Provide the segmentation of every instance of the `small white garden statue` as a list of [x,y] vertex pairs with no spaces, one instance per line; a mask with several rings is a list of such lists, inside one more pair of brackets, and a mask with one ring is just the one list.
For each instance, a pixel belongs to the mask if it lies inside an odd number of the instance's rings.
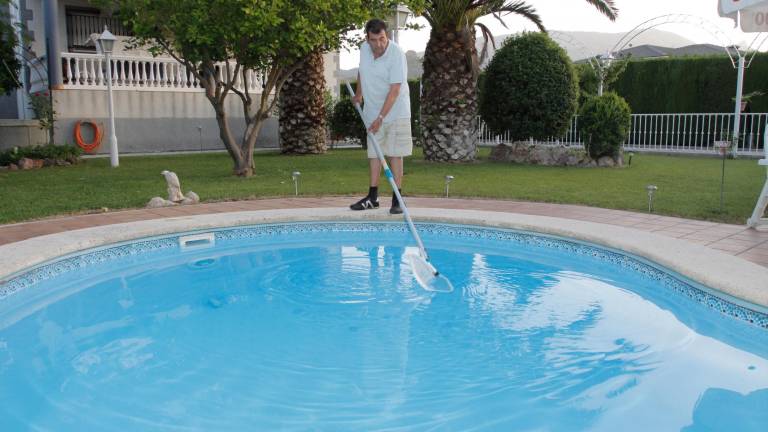
[[181,191],[180,183],[177,175],[173,172],[165,170],[160,173],[165,177],[167,183],[168,199],[164,199],[161,197],[155,197],[151,199],[147,205],[148,208],[154,208],[190,204],[194,204],[199,202],[199,197],[196,193],[189,191],[186,196]]

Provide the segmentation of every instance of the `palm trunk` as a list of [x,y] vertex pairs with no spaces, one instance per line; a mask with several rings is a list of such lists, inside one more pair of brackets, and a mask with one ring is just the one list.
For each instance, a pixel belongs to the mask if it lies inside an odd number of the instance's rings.
[[476,68],[477,56],[474,33],[468,27],[458,30],[433,28],[424,54],[423,92],[421,106],[421,125],[425,159],[432,161],[464,162],[475,160],[478,140],[477,133],[478,97]]
[[279,128],[281,152],[285,154],[321,154],[326,152],[326,133],[325,110],[323,94],[325,87],[323,56],[322,51],[318,49],[307,55],[283,86],[280,93],[280,106]]

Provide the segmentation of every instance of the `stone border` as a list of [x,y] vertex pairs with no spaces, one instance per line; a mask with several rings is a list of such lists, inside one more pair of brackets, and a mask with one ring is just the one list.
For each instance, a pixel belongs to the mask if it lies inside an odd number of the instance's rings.
[[[410,211],[416,221],[463,224],[528,231],[583,241],[629,253],[664,267],[708,288],[710,292],[736,304],[764,313],[768,313],[768,269],[740,258],[685,241],[623,227],[551,217],[497,212],[425,208],[414,208]],[[5,257],[0,265],[0,284],[19,274],[49,261],[85,250],[136,239],[198,230],[286,222],[338,221],[401,221],[401,217],[393,217],[385,210],[358,212],[336,208],[317,208],[250,211],[176,217],[102,226],[48,235],[0,246],[0,256]]]

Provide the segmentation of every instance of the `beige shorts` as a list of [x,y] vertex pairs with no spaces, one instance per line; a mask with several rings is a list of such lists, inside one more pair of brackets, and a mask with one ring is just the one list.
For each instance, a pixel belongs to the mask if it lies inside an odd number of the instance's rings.
[[[413,143],[411,133],[411,124],[409,118],[403,118],[387,123],[383,123],[379,130],[375,135],[376,140],[379,145],[384,156],[391,157],[402,157],[412,155]],[[369,158],[377,158],[377,155],[369,138],[367,152]]]

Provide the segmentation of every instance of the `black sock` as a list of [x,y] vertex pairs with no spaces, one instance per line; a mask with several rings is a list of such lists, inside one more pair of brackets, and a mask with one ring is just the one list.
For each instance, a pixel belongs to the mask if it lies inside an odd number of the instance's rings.
[[369,187],[368,198],[369,196],[370,200],[374,202],[377,201],[378,195],[378,187]]
[[[392,199],[392,206],[394,206],[397,204],[399,204],[399,202],[396,195],[393,190]],[[401,194],[402,197],[402,189],[398,189],[398,190]]]

